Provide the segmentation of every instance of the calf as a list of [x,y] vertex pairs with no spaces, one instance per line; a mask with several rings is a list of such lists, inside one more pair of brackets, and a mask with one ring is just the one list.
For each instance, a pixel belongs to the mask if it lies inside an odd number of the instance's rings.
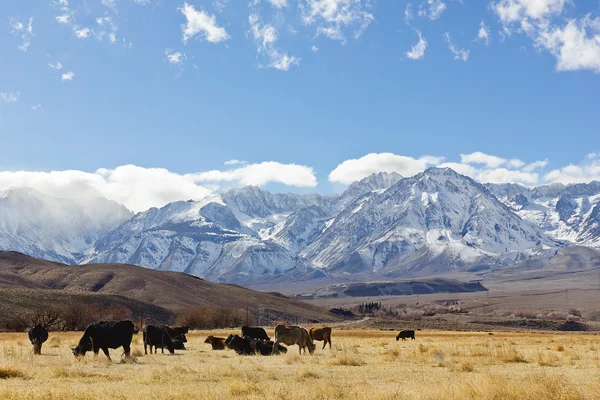
[[311,328],[309,331],[309,335],[312,341],[316,341],[315,340],[324,342],[322,349],[324,349],[327,343],[329,344],[330,350],[331,348],[331,333],[332,329],[329,327],[324,327],[322,328]]
[[76,357],[83,356],[89,351],[93,351],[96,356],[101,348],[110,361],[109,348],[115,349],[122,346],[126,357],[130,357],[131,342],[134,331],[134,324],[130,321],[101,321],[103,322],[94,323],[88,326],[78,344],[76,348],[72,348],[73,353]]
[[280,353],[287,353],[287,348],[279,344],[278,343],[276,351],[274,351],[274,342],[269,340],[270,341],[252,339],[247,337],[242,338],[248,341],[255,352],[264,356]]
[[415,331],[413,330],[403,330],[399,332],[399,333],[396,337],[396,341],[397,341],[401,338],[403,341],[408,338],[410,338],[413,340],[415,340]]
[[237,335],[229,335],[225,341],[225,344],[234,350],[237,354],[242,355],[251,355],[255,354],[255,350],[252,347],[248,339],[244,339]]
[[212,348],[212,350],[224,350],[225,346],[225,338],[211,336],[208,336],[204,342],[205,343],[210,343]]
[[36,355],[41,355],[41,351],[42,345],[48,338],[48,331],[41,325],[37,324],[29,330],[28,335],[30,341],[33,346],[33,353]]
[[143,333],[144,351],[147,355],[147,346],[151,347],[150,348],[150,354],[152,354],[153,347],[154,345],[154,352],[156,355],[157,348],[161,348],[161,352],[164,353],[164,347],[167,347],[168,351],[172,354],[174,354],[174,344],[172,339],[168,333],[166,327],[162,326],[157,326],[149,325],[143,328]]

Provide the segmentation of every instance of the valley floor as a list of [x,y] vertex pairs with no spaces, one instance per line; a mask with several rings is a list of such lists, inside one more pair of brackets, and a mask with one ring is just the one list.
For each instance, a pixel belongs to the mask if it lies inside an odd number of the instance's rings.
[[180,351],[174,356],[160,354],[144,356],[140,333],[134,337],[134,361],[119,363],[122,350],[111,350],[113,363],[101,355],[96,359],[89,353],[83,360],[76,360],[69,349],[76,344],[82,333],[52,333],[43,348],[43,356],[33,356],[25,333],[0,333],[0,398],[5,399],[131,399],[337,399],[595,399],[600,399],[600,336],[589,334],[494,333],[418,331],[416,341],[395,341],[396,332],[373,330],[333,330],[333,348],[322,350],[318,341],[315,354],[298,356],[297,346],[291,346],[285,355],[266,357],[257,356],[241,357],[230,351],[213,351],[203,341],[208,334],[225,336],[229,331],[193,332],[188,336],[187,351]]

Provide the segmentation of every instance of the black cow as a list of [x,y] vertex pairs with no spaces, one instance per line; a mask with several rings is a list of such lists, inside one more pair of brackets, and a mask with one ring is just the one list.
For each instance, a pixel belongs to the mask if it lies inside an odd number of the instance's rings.
[[[273,354],[277,354],[277,352],[274,352],[273,349],[274,342],[270,340],[269,341],[252,339],[253,338],[245,337],[243,339],[249,342],[251,347],[254,349],[255,353],[258,353],[264,356],[272,355]],[[277,345],[278,352],[287,353],[287,348],[279,344]]]
[[396,337],[396,341],[398,341],[400,339],[404,340],[403,341],[408,338],[410,338],[413,340],[415,340],[415,331],[413,330],[403,330],[399,332],[399,333]]
[[36,355],[40,355],[41,353],[42,344],[48,339],[48,331],[41,325],[37,324],[29,330],[28,335],[30,341],[33,346],[33,353]]
[[231,348],[236,351],[237,354],[242,355],[251,355],[255,354],[255,351],[250,344],[249,340],[241,338],[239,335],[230,335],[225,339],[225,344]]
[[151,347],[150,348],[150,354],[152,354],[153,346],[155,355],[158,348],[161,348],[161,352],[164,353],[164,347],[167,347],[168,351],[172,354],[174,354],[174,344],[172,339],[167,330],[165,326],[157,326],[149,325],[143,328],[143,335],[144,351],[147,355],[147,346]]
[[247,337],[258,340],[266,340],[266,341],[270,340],[266,332],[263,328],[259,327],[251,327],[246,326],[242,327],[242,337]]
[[102,321],[102,322],[94,323],[88,326],[79,342],[78,346],[72,349],[73,353],[76,357],[85,355],[89,351],[93,351],[97,356],[101,348],[110,361],[109,348],[115,349],[122,346],[126,357],[130,357],[131,342],[135,327],[132,321]]
[[173,343],[173,348],[176,350],[186,350],[186,348],[184,344],[185,343],[178,339],[172,339]]
[[190,327],[188,326],[176,326],[172,327],[168,326],[164,326],[168,333],[171,338],[174,339],[180,340],[181,342],[186,343],[187,341],[186,335],[188,332]]

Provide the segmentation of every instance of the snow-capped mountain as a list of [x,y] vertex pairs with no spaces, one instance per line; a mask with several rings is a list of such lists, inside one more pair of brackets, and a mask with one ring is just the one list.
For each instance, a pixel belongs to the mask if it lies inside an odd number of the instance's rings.
[[326,274],[340,276],[351,274],[394,277],[437,275],[457,270],[478,270],[517,263],[522,260],[550,257],[560,245],[572,243],[600,248],[600,183],[569,185],[553,185],[529,188],[517,185],[482,185],[449,169],[431,169],[406,179],[395,173],[377,173],[352,184],[343,193],[330,195],[273,193],[251,186],[233,190],[198,201],[178,201],[134,215],[121,205],[104,199],[80,201],[54,198],[26,189],[13,189],[0,192],[0,249],[20,251],[37,257],[69,263],[132,263],[155,269],[184,272],[219,282],[248,283],[304,280]]
[[82,201],[51,197],[31,189],[21,188],[12,188],[0,192],[0,249],[19,251],[35,257],[68,263],[78,263],[99,238],[134,215],[119,203],[100,198]]
[[299,253],[318,267],[337,273],[369,273],[380,272],[395,275],[424,275],[447,272],[452,269],[468,266],[493,265],[499,261],[511,263],[528,257],[541,255],[556,247],[556,243],[535,226],[523,220],[503,204],[482,185],[449,169],[432,168],[411,178],[401,179],[385,191],[376,191],[353,202],[341,212],[317,239]]
[[496,197],[524,219],[534,223],[550,236],[557,239],[579,244],[600,247],[600,182],[595,181],[587,184],[576,184],[568,185],[556,184],[530,188],[514,184],[487,184],[486,186]]
[[89,263],[127,263],[140,265],[154,269],[183,272],[219,282],[246,283],[289,276],[297,280],[322,275],[307,262],[277,243],[261,240],[255,232],[240,223],[228,206],[215,202],[202,202],[189,201],[171,203],[159,209],[153,208],[138,214],[105,236],[97,242],[93,252],[85,261]]

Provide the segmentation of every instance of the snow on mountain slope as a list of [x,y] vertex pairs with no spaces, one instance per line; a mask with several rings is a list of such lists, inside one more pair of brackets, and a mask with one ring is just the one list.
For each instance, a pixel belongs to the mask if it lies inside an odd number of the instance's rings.
[[0,192],[0,249],[18,251],[35,257],[68,263],[75,263],[84,257],[84,253],[104,234],[132,216],[133,214],[123,206],[115,202],[102,198],[87,200],[75,200],[50,197],[31,189],[21,188],[13,188]]
[[580,184],[564,185],[558,184],[529,188],[513,184],[487,184],[486,186],[501,201],[509,207],[522,218],[535,224],[553,238],[576,244],[598,246],[598,226],[600,218],[594,210],[600,203],[600,182],[595,181],[587,184]]
[[229,207],[222,204],[189,201],[171,203],[159,209],[153,208],[130,219],[98,241],[92,254],[85,261],[89,263],[126,263],[135,264],[154,269],[184,272],[215,281],[232,283],[255,282],[288,274],[293,275],[295,279],[305,279],[315,274],[319,275],[309,264],[285,248],[275,243],[263,242],[256,234],[237,220]]
[[[335,219],[329,228],[316,240],[299,253],[319,267],[340,273],[408,272],[406,262],[410,262],[420,270],[439,261],[438,273],[451,269],[483,262],[488,264],[501,259],[508,263],[555,247],[555,243],[534,226],[518,217],[480,184],[449,169],[432,168],[414,177],[400,180],[385,191],[373,192],[349,205]],[[412,256],[418,256],[420,260],[412,260]]]
[[270,229],[264,236],[265,239],[270,239],[278,243],[292,251],[297,253],[313,241],[326,229],[328,220],[331,216],[318,206],[311,206],[303,208],[292,214],[282,222]]

